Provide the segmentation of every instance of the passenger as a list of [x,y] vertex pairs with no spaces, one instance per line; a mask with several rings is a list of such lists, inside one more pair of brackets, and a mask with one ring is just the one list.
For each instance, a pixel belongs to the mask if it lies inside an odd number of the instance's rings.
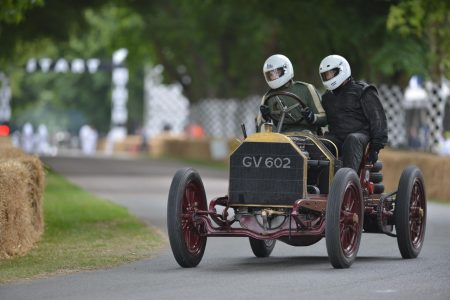
[[34,153],[35,150],[34,139],[33,125],[28,122],[23,125],[21,139],[21,145],[22,149],[25,153],[30,154]]
[[[269,57],[265,62],[263,68],[263,73],[266,81],[271,89],[265,94],[279,91],[292,93],[298,96],[304,103],[307,107],[298,106],[287,113],[285,117],[281,131],[284,132],[293,132],[305,130],[309,130],[314,133],[317,133],[319,128],[326,124],[326,116],[321,104],[320,95],[312,84],[293,80],[294,72],[291,61],[285,56],[280,54],[276,54]],[[261,115],[262,119],[267,122],[272,120],[276,126],[280,120],[281,114],[279,99],[284,107],[291,107],[298,104],[298,100],[288,96],[282,95],[268,98],[260,107]]]
[[351,76],[351,69],[349,64],[344,57],[337,55],[331,55],[324,58],[320,64],[319,69],[320,76],[323,84],[327,90],[322,96],[322,104],[327,116],[329,131],[325,136],[336,144],[340,153],[342,153],[343,166],[351,168],[358,172],[365,148],[370,140],[369,157],[369,163],[375,163],[378,159],[378,153],[386,144],[388,139],[386,115],[380,102],[377,90],[373,85],[370,85],[363,81],[355,81]]

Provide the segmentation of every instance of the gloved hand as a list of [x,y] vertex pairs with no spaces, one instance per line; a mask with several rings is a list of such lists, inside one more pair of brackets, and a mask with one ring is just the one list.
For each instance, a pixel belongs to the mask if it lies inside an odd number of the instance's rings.
[[373,143],[370,146],[368,156],[368,162],[372,164],[376,163],[378,159],[378,154],[380,150],[381,149],[385,146],[381,145],[383,144]]
[[269,121],[271,119],[270,114],[270,110],[269,106],[265,105],[261,105],[260,108],[261,115],[262,117],[265,121]]
[[309,107],[305,107],[307,108],[302,109],[301,113],[304,118],[308,123],[313,124],[315,121],[315,116],[313,110]]

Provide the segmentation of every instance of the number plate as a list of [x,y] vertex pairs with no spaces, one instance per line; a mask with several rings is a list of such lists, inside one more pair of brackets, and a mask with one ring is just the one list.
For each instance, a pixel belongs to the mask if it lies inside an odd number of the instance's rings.
[[291,158],[289,157],[275,157],[271,156],[267,157],[259,156],[244,156],[242,160],[242,165],[245,167],[252,168],[250,167],[259,168],[279,168],[290,169],[291,167]]

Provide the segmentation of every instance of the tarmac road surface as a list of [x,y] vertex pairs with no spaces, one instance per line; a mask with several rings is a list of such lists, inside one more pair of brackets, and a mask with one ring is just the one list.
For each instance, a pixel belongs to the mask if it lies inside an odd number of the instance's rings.
[[[197,268],[185,269],[178,266],[168,245],[153,258],[114,268],[59,276],[43,279],[13,283],[0,286],[0,300],[21,299],[182,299],[334,299],[450,299],[450,205],[429,203],[427,230],[423,249],[418,259],[402,260],[395,239],[381,234],[364,234],[357,259],[350,269],[338,270],[332,268],[328,260],[324,239],[314,245],[306,247],[294,247],[278,242],[270,258],[257,258],[253,256],[247,238],[209,238],[203,260]],[[123,205],[150,225],[158,227],[165,233],[167,196],[173,174],[181,166],[176,163],[147,160],[96,158],[57,157],[45,158],[46,162],[73,182],[98,195]],[[199,169],[207,192],[208,200],[227,193],[227,173],[220,171]]]

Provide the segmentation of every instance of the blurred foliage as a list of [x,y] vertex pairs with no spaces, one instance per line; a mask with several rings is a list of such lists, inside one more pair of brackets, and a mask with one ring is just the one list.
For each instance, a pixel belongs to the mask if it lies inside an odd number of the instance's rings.
[[399,33],[402,38],[406,37],[421,40],[427,47],[426,57],[427,73],[432,79],[437,80],[444,74],[449,77],[450,73],[450,1],[422,0],[404,0],[399,3],[391,7],[387,22],[387,27],[389,31]]
[[274,2],[270,0],[225,1],[203,0],[155,0],[149,1],[127,0],[66,0],[16,1],[8,0],[0,3],[0,68],[12,78],[14,115],[31,108],[38,103],[43,107],[50,105],[56,109],[77,111],[82,118],[104,132],[108,129],[110,118],[110,74],[106,72],[92,75],[25,73],[22,69],[30,57],[99,58],[107,61],[115,50],[124,47],[129,50],[127,65],[130,71],[129,90],[129,129],[137,128],[142,121],[144,66],[162,64],[166,82],[180,82],[186,95],[192,102],[207,98],[244,98],[249,95],[264,93],[267,87],[261,73],[263,62],[273,53],[283,53],[292,59],[296,79],[313,83],[318,89],[322,88],[317,69],[322,58],[333,52],[345,56],[351,64],[354,76],[373,82],[405,85],[413,73],[434,79],[443,72],[450,76],[450,60],[449,3],[444,0],[374,0],[370,1],[352,0],[315,0],[305,1],[287,0]]
[[25,12],[37,6],[41,6],[43,4],[43,0],[2,0],[1,4],[0,17],[0,21],[6,23],[12,23],[16,24],[21,22],[23,20]]
[[[87,123],[105,133],[109,128],[109,124],[111,108],[110,93],[111,80],[109,74],[105,72],[77,74],[68,73],[63,75],[55,73],[45,73],[37,72],[24,75],[17,75],[22,79],[13,81],[14,85],[14,103],[15,113],[18,117],[16,123],[23,124],[27,121],[37,124],[42,122],[46,123],[50,131],[54,131],[65,129],[74,134],[78,134],[79,129],[83,124]],[[79,86],[84,88],[75,88]]]

